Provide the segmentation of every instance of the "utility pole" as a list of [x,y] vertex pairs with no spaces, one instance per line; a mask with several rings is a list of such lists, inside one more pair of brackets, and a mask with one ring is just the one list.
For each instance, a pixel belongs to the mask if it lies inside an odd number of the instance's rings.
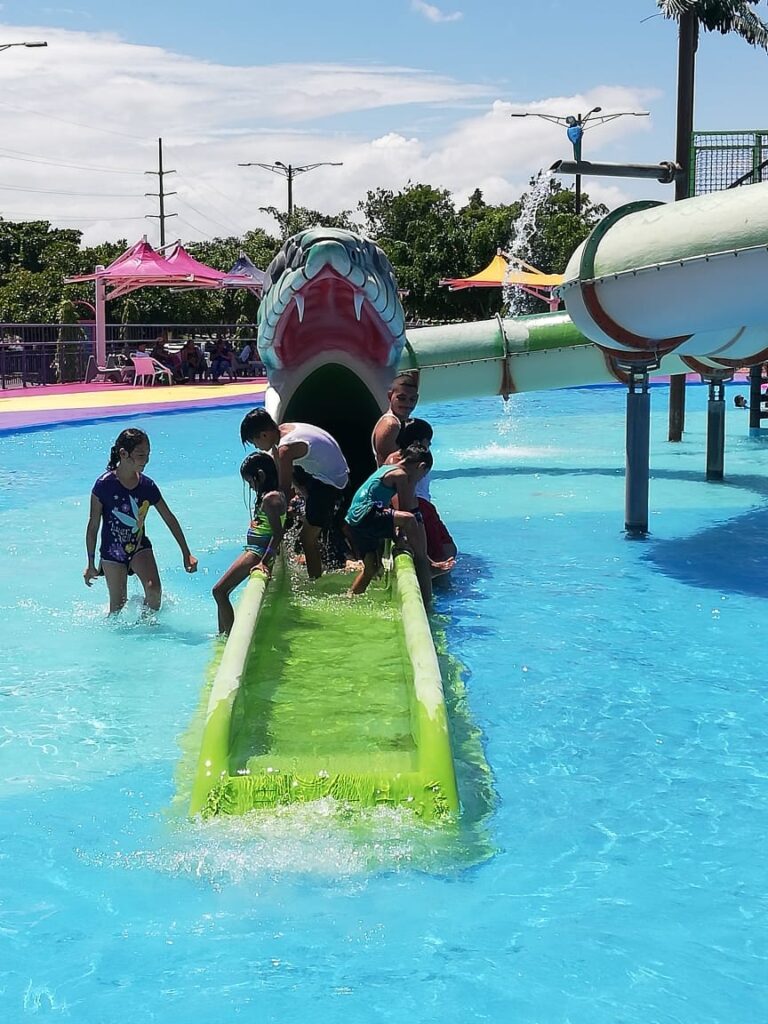
[[148,171],[144,173],[158,176],[158,185],[159,191],[155,193],[147,192],[145,196],[157,197],[159,201],[159,215],[144,215],[150,219],[158,219],[160,231],[160,248],[164,247],[166,243],[165,224],[166,219],[177,215],[176,213],[166,214],[165,209],[165,198],[177,194],[175,191],[167,192],[164,187],[164,176],[175,173],[175,170],[164,170],[163,163],[163,153],[162,138],[158,138],[158,171]]
[[342,166],[343,162],[321,162],[300,166],[295,166],[291,164],[286,164],[281,161],[276,161],[272,164],[257,162],[251,162],[239,163],[238,166],[247,167],[256,166],[284,176],[287,180],[287,213],[289,230],[292,220],[294,207],[293,202],[293,180],[296,175],[310,171],[322,166]]

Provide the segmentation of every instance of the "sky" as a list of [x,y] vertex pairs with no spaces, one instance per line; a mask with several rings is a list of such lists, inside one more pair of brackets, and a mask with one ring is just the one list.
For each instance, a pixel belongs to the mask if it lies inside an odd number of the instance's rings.
[[[80,228],[85,245],[118,238],[158,240],[157,199],[144,194],[157,191],[158,137],[162,137],[168,196],[166,237],[190,241],[237,234],[258,226],[278,235],[276,221],[260,208],[287,205],[287,181],[279,174],[243,163],[326,164],[294,177],[294,203],[329,213],[351,210],[374,188],[402,189],[410,180],[448,189],[459,206],[479,187],[490,204],[517,200],[533,174],[572,153],[563,128],[538,118],[510,118],[512,112],[579,114],[601,105],[603,112],[650,112],[648,117],[626,116],[588,130],[583,141],[585,159],[657,163],[674,157],[677,31],[675,24],[658,16],[655,0],[342,0],[276,2],[272,0],[183,0],[69,0],[71,7],[33,0],[0,2],[0,44],[44,40],[48,47],[0,49],[0,216],[10,220],[49,219],[54,226]],[[768,56],[733,37],[705,34],[700,41],[697,65],[697,131],[767,128]],[[671,186],[617,179],[585,179],[584,190],[610,207],[638,198],[672,200]]]

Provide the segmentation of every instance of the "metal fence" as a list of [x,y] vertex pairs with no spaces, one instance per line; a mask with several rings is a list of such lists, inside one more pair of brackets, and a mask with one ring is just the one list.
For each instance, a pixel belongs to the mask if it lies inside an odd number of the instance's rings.
[[751,130],[738,132],[695,132],[692,137],[691,159],[690,196],[698,195],[768,180],[768,130]]
[[[95,323],[86,321],[78,324],[0,324],[0,385],[1,389],[84,381],[89,357],[94,354]],[[202,348],[222,338],[233,340],[237,331],[255,334],[255,325],[212,324],[107,324],[106,329],[107,355],[117,355],[139,341],[152,342],[164,333],[172,350],[178,348],[190,337]]]

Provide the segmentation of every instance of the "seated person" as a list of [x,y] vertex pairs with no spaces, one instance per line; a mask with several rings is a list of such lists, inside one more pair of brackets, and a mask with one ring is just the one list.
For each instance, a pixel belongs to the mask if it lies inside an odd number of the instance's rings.
[[137,355],[145,356],[150,354],[147,351],[147,342],[143,340],[138,341],[126,341],[123,351],[127,358],[126,364],[121,370],[123,382],[128,383],[134,380],[135,374],[135,370],[132,361],[132,356]]
[[180,375],[183,380],[190,380],[194,381],[197,376],[203,377],[207,370],[205,359],[202,353],[197,347],[192,339],[188,339],[184,344],[179,352],[180,368]]
[[178,369],[180,361],[176,353],[171,353],[167,347],[164,335],[156,340],[150,353],[151,357],[163,366],[172,370]]
[[[405,511],[415,507],[415,485],[432,467],[432,455],[425,447],[413,444],[396,456],[394,462],[380,467],[356,490],[345,518],[353,545],[363,561],[363,568],[353,582],[350,591],[353,596],[363,594],[380,567],[379,551],[383,540],[393,540],[399,530],[413,555],[414,564],[425,607],[429,606],[432,595],[431,572],[419,512]],[[391,507],[394,500],[398,508]]]
[[247,374],[252,374],[258,376],[264,375],[264,367],[255,344],[247,342],[237,355],[236,369]]
[[227,373],[231,381],[235,381],[235,365],[236,359],[234,351],[228,341],[224,339],[219,339],[216,343],[210,357],[211,376],[215,383],[222,376]]

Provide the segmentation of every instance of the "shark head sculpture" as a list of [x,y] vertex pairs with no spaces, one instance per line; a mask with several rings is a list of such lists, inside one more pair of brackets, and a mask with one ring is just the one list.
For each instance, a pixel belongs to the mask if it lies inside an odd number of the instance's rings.
[[333,433],[343,448],[355,480],[363,479],[372,467],[370,433],[387,400],[386,395],[406,344],[405,319],[393,270],[383,251],[373,242],[347,230],[318,227],[289,238],[266,270],[262,301],[258,313],[258,349],[271,383],[264,402],[277,421],[300,420],[314,423]]

